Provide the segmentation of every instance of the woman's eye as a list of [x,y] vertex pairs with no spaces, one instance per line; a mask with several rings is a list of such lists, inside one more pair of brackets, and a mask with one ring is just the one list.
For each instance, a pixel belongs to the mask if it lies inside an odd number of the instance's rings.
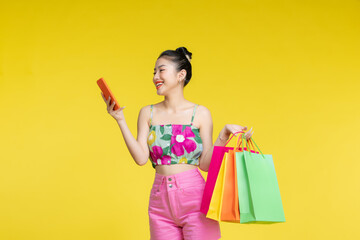
[[[155,75],[157,73],[155,72],[152,74]],[[161,69],[160,72],[164,70],[165,69]]]

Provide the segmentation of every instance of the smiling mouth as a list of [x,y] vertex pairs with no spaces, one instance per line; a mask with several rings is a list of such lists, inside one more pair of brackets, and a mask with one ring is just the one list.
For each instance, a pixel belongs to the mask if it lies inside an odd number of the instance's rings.
[[163,85],[163,82],[160,81],[156,82],[156,86],[155,84],[157,90],[158,89]]

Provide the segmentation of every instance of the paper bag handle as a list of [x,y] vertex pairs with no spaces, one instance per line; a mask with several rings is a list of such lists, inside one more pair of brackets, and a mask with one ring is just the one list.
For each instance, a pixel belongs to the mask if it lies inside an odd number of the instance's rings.
[[[228,140],[224,146],[225,148],[228,143],[229,143],[233,136],[235,136],[235,134],[239,133],[245,133],[243,131],[239,131],[231,134],[232,135]],[[241,135],[242,135],[243,134],[241,134]]]

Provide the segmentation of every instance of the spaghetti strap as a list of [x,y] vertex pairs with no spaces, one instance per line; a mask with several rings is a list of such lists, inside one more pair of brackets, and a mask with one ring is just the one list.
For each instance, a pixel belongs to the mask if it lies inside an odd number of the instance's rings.
[[195,115],[196,109],[198,105],[197,103],[194,108],[192,117],[191,122],[190,126],[191,125],[193,125],[193,120]]
[[150,123],[150,127],[152,124],[153,110],[153,105],[151,105],[151,110]]

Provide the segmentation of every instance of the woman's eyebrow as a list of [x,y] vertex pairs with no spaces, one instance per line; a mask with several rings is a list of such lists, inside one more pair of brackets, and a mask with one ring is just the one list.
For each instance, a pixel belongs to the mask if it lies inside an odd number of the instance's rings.
[[[167,66],[163,64],[163,65],[158,66],[158,68],[162,67],[163,66]],[[156,70],[156,68],[153,69]]]

